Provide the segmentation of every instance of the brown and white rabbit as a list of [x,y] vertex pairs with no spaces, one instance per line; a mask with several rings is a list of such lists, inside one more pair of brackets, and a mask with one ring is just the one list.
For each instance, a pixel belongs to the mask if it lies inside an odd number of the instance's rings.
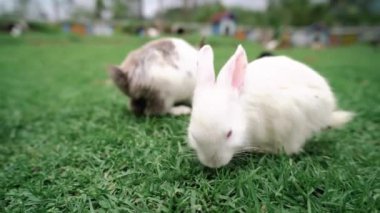
[[197,72],[197,86],[194,93],[192,113],[188,131],[188,140],[190,147],[194,149],[201,163],[209,167],[215,168],[228,164],[235,154],[245,151],[254,151],[270,153],[277,153],[283,151],[288,154],[293,154],[301,151],[306,141],[314,134],[328,127],[339,127],[351,120],[353,113],[340,110],[337,106],[335,98],[326,80],[314,70],[304,64],[284,56],[263,57],[248,64],[246,53],[242,46],[239,46],[234,54],[222,68],[215,82],[212,47],[206,45],[199,52]]
[[150,115],[169,114],[176,115],[189,114],[191,110],[190,106],[196,82],[195,76],[197,55],[197,49],[182,39],[172,38],[165,38],[149,42],[140,48],[129,53],[120,66],[113,66],[109,69],[110,75],[113,81],[122,92],[130,98],[130,109],[136,114]]

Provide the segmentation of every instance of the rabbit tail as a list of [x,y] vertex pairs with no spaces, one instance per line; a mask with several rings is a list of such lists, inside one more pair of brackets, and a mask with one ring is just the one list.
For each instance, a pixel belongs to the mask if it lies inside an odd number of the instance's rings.
[[334,111],[332,114],[329,126],[331,128],[340,128],[342,127],[351,120],[352,120],[355,114],[352,112],[340,110],[336,110],[338,111]]

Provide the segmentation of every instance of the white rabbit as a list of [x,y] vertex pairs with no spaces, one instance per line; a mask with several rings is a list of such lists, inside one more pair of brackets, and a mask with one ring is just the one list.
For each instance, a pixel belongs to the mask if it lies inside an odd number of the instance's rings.
[[197,49],[182,39],[170,38],[156,40],[149,42],[140,48],[129,53],[126,58],[120,66],[112,66],[109,70],[112,79],[121,91],[130,98],[130,108],[136,114],[154,115],[167,113],[175,115],[190,114],[191,110],[190,106],[196,81],[195,75],[196,69]]
[[207,45],[198,52],[197,81],[197,86],[194,93],[191,118],[188,130],[189,144],[196,152],[199,160],[208,167],[216,168],[228,164],[234,154],[246,151],[253,151],[269,153],[278,153],[283,150],[288,154],[300,153],[307,139],[316,133],[328,127],[339,127],[351,120],[354,113],[338,110],[334,96],[326,80],[316,72],[306,65],[284,56],[275,56],[260,58],[248,64],[245,51],[240,44],[235,53],[222,68],[215,82],[215,76],[213,64],[213,52],[211,46]]

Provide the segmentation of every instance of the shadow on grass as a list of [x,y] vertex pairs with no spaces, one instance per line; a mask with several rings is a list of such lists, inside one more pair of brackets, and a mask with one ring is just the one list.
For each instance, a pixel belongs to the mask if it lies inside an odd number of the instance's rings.
[[275,155],[270,154],[254,153],[245,153],[243,156],[239,155],[240,156],[235,156],[227,165],[219,168],[210,168],[203,165],[197,160],[193,160],[192,163],[194,167],[199,168],[199,169],[204,175],[206,179],[215,179],[219,174],[221,172],[235,173],[240,170],[244,170],[251,169],[253,165],[257,165],[263,158],[269,158],[267,157],[274,159]]
[[118,106],[120,113],[121,117],[129,119],[134,122],[139,123],[146,123],[147,121],[151,121],[158,122],[156,121],[165,122],[171,120],[174,118],[178,119],[179,118],[185,118],[190,116],[188,115],[183,115],[179,116],[167,115],[168,114],[162,115],[151,115],[147,116],[142,114],[140,115],[138,115],[134,113],[127,107],[123,105],[124,106]]
[[218,176],[218,173],[221,171],[231,172],[232,173],[241,170],[245,170],[254,168],[259,165],[263,167],[276,165],[280,165],[285,161],[287,161],[291,159],[294,163],[298,163],[307,160],[311,158],[319,163],[323,168],[327,169],[329,166],[328,160],[325,159],[332,157],[335,150],[333,143],[335,143],[328,138],[321,138],[323,139],[309,141],[305,147],[305,150],[301,153],[289,156],[284,153],[278,154],[261,153],[249,152],[238,155],[233,158],[230,163],[223,167],[215,169],[206,167],[202,165],[199,161],[195,160],[191,163],[196,164],[200,167],[206,178],[212,179]]
[[[192,160],[188,159],[192,172],[202,173],[206,179],[213,179],[218,176],[218,173],[223,172],[232,173],[241,170],[245,170],[254,168],[259,165],[263,167],[267,166],[280,165],[282,163],[291,159],[296,163],[304,161],[311,158],[319,162],[320,165],[324,168],[328,168],[328,162],[322,162],[326,161],[326,157],[330,158],[336,152],[333,137],[327,134],[318,136],[308,141],[304,147],[304,151],[298,154],[289,156],[285,154],[272,154],[249,152],[235,156],[228,165],[217,169],[209,168],[202,165],[194,154]],[[169,125],[176,129],[179,124],[179,130],[184,132],[186,127],[188,116],[184,116],[176,117],[164,115],[165,116],[138,116],[133,113],[124,105],[115,104],[115,110],[122,119],[126,121],[126,125],[135,125],[145,129],[149,134],[151,128],[155,127],[155,129]],[[173,120],[180,122],[181,123],[173,122]],[[182,144],[186,147],[185,143]]]
[[311,140],[310,140],[305,144],[304,151],[298,155],[294,155],[301,157],[306,155],[311,156],[331,156],[332,153],[335,152],[334,142],[335,143],[337,142],[330,139],[332,138],[328,137],[317,137]]

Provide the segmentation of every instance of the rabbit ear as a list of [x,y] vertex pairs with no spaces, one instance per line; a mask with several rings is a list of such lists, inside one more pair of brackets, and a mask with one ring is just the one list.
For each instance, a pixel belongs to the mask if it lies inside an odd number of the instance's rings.
[[199,50],[197,62],[197,84],[200,85],[207,85],[214,84],[215,82],[215,74],[213,60],[213,51],[211,46],[209,45],[205,45]]
[[231,86],[234,88],[239,89],[243,87],[246,68],[248,63],[246,53],[244,49],[241,45],[239,45],[236,50],[234,54],[226,63],[221,70],[218,76],[217,80],[217,84],[229,86]]

